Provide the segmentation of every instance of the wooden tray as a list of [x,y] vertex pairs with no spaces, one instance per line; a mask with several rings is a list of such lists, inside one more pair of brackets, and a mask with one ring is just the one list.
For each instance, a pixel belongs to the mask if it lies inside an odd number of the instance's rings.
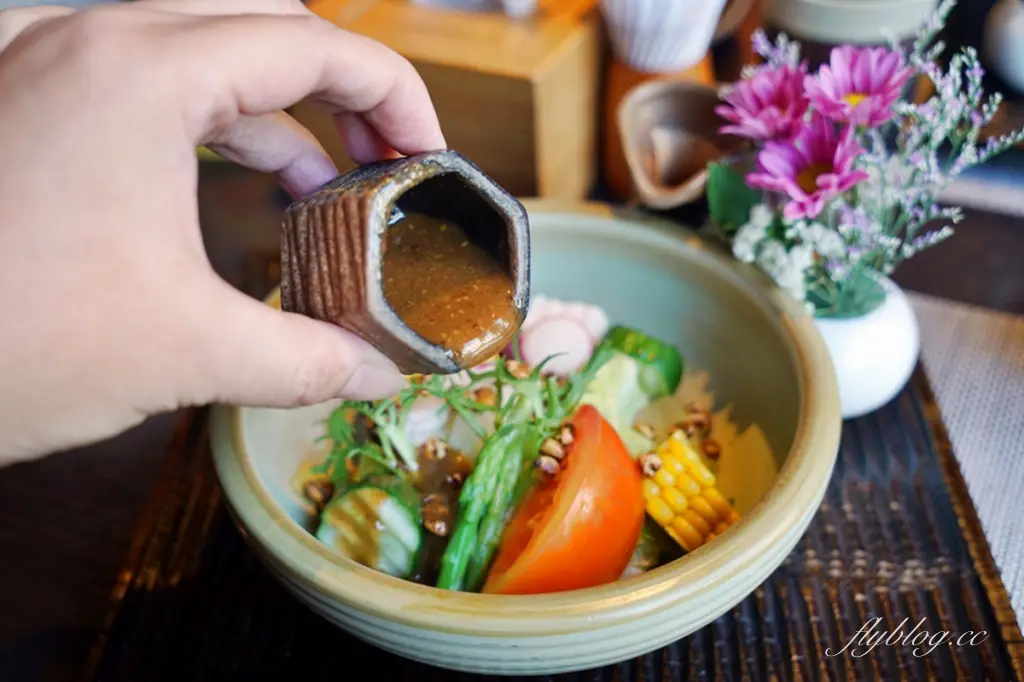
[[[543,678],[550,681],[789,680],[919,680],[1024,681],[1024,642],[941,421],[927,378],[920,369],[902,396],[877,413],[845,424],[838,462],[823,505],[797,549],[761,588],[730,612],[692,636],[641,658],[584,673]],[[452,673],[411,662],[360,643],[299,604],[270,577],[244,543],[222,507],[209,459],[205,411],[197,410],[183,419],[149,510],[140,523],[133,549],[115,589],[106,630],[96,643],[85,679],[95,682],[180,680],[190,682],[264,679],[401,681],[458,680],[466,682],[503,679]],[[877,617],[873,633],[894,633],[888,641],[948,631],[955,637],[926,655],[914,655],[914,644],[849,645]],[[248,289],[258,297],[267,294],[278,273],[273,258],[252,257]]]

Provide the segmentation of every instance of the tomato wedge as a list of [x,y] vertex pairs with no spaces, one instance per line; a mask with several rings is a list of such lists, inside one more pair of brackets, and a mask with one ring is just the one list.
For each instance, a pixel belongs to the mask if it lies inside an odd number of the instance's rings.
[[572,421],[575,437],[564,468],[549,481],[533,489],[523,501],[509,525],[482,591],[499,594],[539,594],[579,589],[616,581],[621,576],[636,548],[645,514],[641,471],[629,455],[619,436],[592,405],[583,405]]

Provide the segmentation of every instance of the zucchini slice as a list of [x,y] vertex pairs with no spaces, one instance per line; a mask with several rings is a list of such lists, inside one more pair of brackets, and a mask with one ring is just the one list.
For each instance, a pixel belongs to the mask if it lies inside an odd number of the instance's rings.
[[316,536],[320,541],[353,560],[384,573],[401,578],[408,578],[415,570],[423,540],[423,530],[418,513],[401,499],[405,496],[371,484],[354,486],[334,498],[324,509]]

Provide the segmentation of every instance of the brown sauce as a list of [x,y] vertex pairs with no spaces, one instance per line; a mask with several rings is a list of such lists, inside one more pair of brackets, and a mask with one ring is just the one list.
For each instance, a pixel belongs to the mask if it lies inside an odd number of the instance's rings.
[[513,301],[513,280],[497,257],[471,241],[465,230],[454,224],[419,214],[409,214],[389,228],[385,239],[382,269],[383,289],[387,301],[406,325],[427,341],[453,351],[464,364],[471,365],[492,356],[510,341],[521,320]]
[[474,467],[462,452],[447,448],[443,451],[442,456],[429,452],[427,448],[422,448],[419,456],[416,486],[422,496],[421,512],[425,529],[424,540],[417,565],[411,578],[415,582],[434,586],[440,571],[440,561],[452,532],[459,511],[458,498],[464,481]]

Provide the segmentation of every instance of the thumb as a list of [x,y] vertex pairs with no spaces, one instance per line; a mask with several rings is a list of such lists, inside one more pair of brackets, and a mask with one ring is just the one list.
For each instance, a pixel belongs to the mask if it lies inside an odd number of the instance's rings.
[[335,325],[275,309],[226,285],[207,300],[211,321],[203,328],[198,394],[206,399],[201,402],[215,402],[246,406],[289,407],[313,404],[336,398],[367,400],[386,398],[397,393],[404,384],[404,379],[395,365],[362,339]]

